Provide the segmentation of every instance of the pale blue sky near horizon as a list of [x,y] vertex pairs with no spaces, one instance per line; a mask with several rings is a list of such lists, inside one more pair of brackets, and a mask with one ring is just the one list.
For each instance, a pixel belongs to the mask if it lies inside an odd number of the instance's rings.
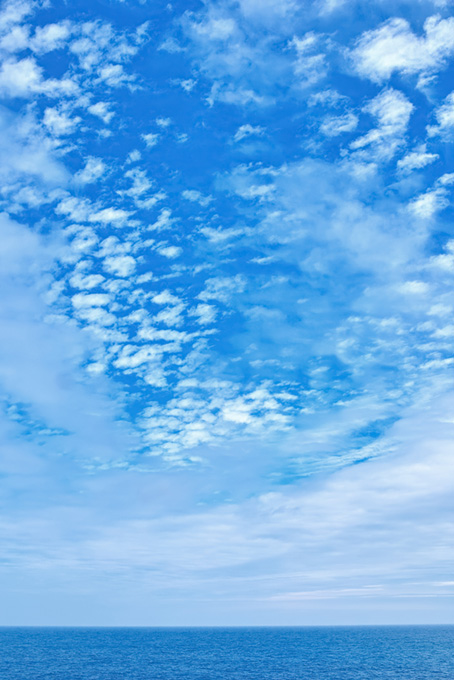
[[65,2],[13,0],[0,8],[0,392],[0,549],[0,625],[288,625],[453,623],[454,281],[454,3],[449,0],[209,0],[198,1],[104,0]]

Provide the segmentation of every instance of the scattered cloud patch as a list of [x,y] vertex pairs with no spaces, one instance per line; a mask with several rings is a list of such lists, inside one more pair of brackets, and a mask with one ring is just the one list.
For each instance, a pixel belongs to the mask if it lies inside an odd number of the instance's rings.
[[362,76],[377,82],[382,82],[389,79],[395,71],[406,75],[419,74],[423,76],[437,72],[445,67],[448,59],[454,52],[454,18],[444,19],[437,15],[427,18],[424,25],[424,36],[418,36],[412,30],[407,20],[403,18],[391,18],[378,28],[367,31],[361,36],[351,54],[354,65],[358,73]]
[[359,138],[351,142],[350,146],[353,150],[362,149],[371,145],[376,148],[378,153],[387,156],[392,156],[399,146],[406,131],[414,106],[405,96],[402,92],[392,89],[387,89],[373,99],[364,107],[364,111],[377,120],[378,126]]
[[86,162],[85,167],[77,173],[76,172],[75,178],[79,183],[86,184],[93,183],[102,177],[106,172],[107,168],[105,164],[102,159],[93,157],[89,157]]
[[414,151],[408,153],[396,163],[399,170],[405,173],[409,173],[415,170],[419,170],[435,162],[439,158],[438,154],[427,152],[426,145],[422,145]]
[[158,253],[164,257],[170,259],[174,259],[180,257],[183,251],[182,247],[176,246],[160,246],[157,250]]
[[147,147],[147,148],[151,148],[157,145],[157,144],[159,140],[159,134],[155,133],[149,133],[142,135],[142,139],[143,139]]
[[260,126],[253,126],[249,124],[245,124],[240,126],[236,132],[234,136],[234,142],[238,142],[249,136],[262,136],[266,130]]
[[326,117],[323,121],[320,127],[320,131],[327,137],[333,137],[346,132],[351,132],[356,129],[358,122],[358,117],[352,113],[346,113],[345,115]]
[[214,199],[210,196],[205,196],[200,192],[196,190],[184,190],[182,193],[183,198],[193,203],[199,203],[203,207],[208,206]]

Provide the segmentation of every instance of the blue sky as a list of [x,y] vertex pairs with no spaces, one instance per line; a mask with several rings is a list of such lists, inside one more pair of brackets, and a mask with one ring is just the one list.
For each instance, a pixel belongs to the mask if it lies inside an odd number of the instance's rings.
[[454,436],[453,346],[454,22],[450,0],[260,0],[35,2],[16,0],[2,5],[0,16],[0,229],[1,521],[1,625],[204,625],[452,622],[452,459]]

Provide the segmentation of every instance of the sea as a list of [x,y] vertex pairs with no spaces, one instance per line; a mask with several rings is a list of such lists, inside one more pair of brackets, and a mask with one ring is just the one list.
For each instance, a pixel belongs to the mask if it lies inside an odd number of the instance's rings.
[[0,628],[0,680],[445,680],[454,680],[454,626],[367,626],[359,627],[237,628]]

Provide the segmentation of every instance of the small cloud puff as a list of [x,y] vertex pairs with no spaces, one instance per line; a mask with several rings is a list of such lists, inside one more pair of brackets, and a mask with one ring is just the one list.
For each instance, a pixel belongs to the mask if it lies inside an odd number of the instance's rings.
[[449,205],[449,201],[447,197],[447,191],[442,188],[437,188],[428,191],[414,199],[409,205],[410,212],[415,216],[422,219],[430,219],[438,212],[444,209]]
[[377,120],[378,126],[354,141],[349,146],[354,150],[361,149],[370,145],[375,147],[379,155],[386,157],[393,156],[407,128],[414,106],[401,92],[390,87],[371,100],[363,109]]
[[119,255],[115,256],[111,256],[106,258],[103,263],[103,268],[108,272],[119,277],[124,278],[128,277],[133,274],[136,268],[136,261],[132,256],[126,255]]
[[182,193],[183,198],[191,202],[198,202],[201,206],[205,207],[209,205],[214,199],[210,196],[205,196],[200,192],[196,190],[184,190]]
[[139,150],[135,149],[128,154],[126,161],[127,163],[131,163],[139,161],[141,158],[141,153]]
[[166,128],[170,126],[172,122],[171,118],[165,117],[160,117],[156,118],[156,123],[159,127],[164,128]]
[[200,303],[193,309],[189,312],[190,316],[197,317],[197,322],[201,325],[206,325],[211,324],[215,322],[217,316],[217,312],[216,308],[211,305]]
[[425,144],[419,146],[416,150],[407,154],[401,159],[398,161],[397,166],[400,171],[406,173],[421,169],[434,162],[439,158],[439,155],[434,153],[428,153]]
[[289,45],[295,49],[297,57],[293,65],[294,71],[299,80],[299,85],[305,88],[313,86],[327,75],[328,67],[326,56],[321,49],[321,43],[322,37],[313,32],[310,32],[299,38],[295,36]]
[[94,182],[104,175],[106,170],[106,165],[101,159],[93,157],[89,157],[84,168],[78,172],[75,176],[76,181],[82,184],[86,184]]
[[74,288],[89,290],[97,287],[105,280],[102,275],[94,274],[84,275],[79,272],[73,275],[69,280],[70,285]]
[[184,51],[184,48],[172,37],[168,37],[159,45],[158,50],[167,52],[173,54],[179,53]]
[[197,81],[193,79],[188,79],[184,80],[179,80],[178,83],[186,92],[191,92],[197,83]]
[[159,138],[159,134],[155,133],[147,133],[149,134],[144,134],[143,133],[142,138],[145,142],[147,148],[151,148],[155,146],[158,142]]
[[240,126],[234,136],[234,142],[238,142],[247,137],[253,135],[258,136],[262,136],[266,130],[260,126],[253,126],[249,124],[245,124]]
[[98,211],[92,214],[91,214],[89,218],[90,222],[98,222],[104,224],[110,224],[116,226],[122,226],[127,219],[132,213],[123,209],[117,209],[110,207]]
[[157,252],[161,255],[169,259],[174,259],[178,257],[182,254],[183,250],[180,246],[162,246],[157,248]]
[[198,298],[204,301],[213,300],[217,300],[224,303],[229,303],[234,295],[243,292],[246,287],[246,280],[244,276],[240,274],[238,274],[232,277],[215,277],[207,280],[205,288],[198,296]]
[[427,131],[430,138],[437,135],[442,135],[446,133],[451,134],[454,129],[454,90],[446,98],[443,103],[435,112],[438,125],[432,126],[428,126]]
[[320,127],[320,131],[327,137],[332,137],[355,130],[358,124],[358,117],[350,112],[343,115],[326,117],[323,121]]
[[156,304],[180,304],[180,300],[177,296],[173,295],[170,290],[166,289],[152,297],[152,301]]
[[78,293],[71,298],[73,306],[77,309],[89,307],[94,307],[103,306],[109,304],[110,300],[110,296],[106,294],[102,294],[92,293],[90,294]]
[[114,115],[114,113],[109,110],[109,105],[105,102],[96,102],[98,103],[88,106],[87,110],[93,115],[99,117],[104,123],[108,124]]

